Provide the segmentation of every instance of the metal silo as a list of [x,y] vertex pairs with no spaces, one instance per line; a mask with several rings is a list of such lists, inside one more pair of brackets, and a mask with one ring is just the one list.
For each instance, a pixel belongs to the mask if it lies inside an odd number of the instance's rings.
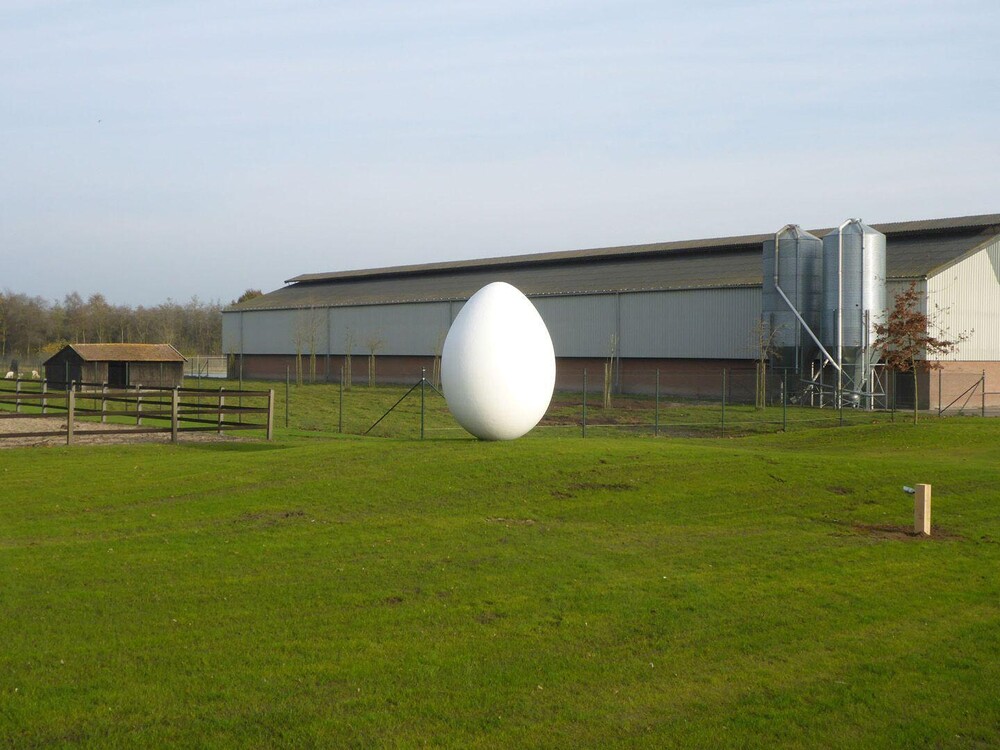
[[771,340],[775,355],[773,366],[792,369],[799,373],[808,371],[808,363],[817,357],[818,348],[814,340],[819,330],[822,299],[822,262],[823,242],[817,237],[803,230],[797,225],[789,224],[763,243],[762,312],[767,334],[771,334]]
[[840,366],[837,376],[837,390],[855,402],[865,394],[871,395],[872,385],[871,368],[878,359],[873,347],[876,337],[874,326],[886,319],[886,241],[884,235],[857,219],[850,219],[823,238],[823,275],[821,341]]

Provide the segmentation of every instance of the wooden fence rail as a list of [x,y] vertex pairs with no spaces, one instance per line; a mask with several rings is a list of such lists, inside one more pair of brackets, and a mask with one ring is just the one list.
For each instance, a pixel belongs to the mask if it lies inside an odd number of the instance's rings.
[[[105,383],[72,383],[69,389],[50,390],[46,380],[0,380],[0,439],[13,438],[65,436],[68,445],[78,435],[93,435],[170,433],[172,442],[177,442],[180,432],[216,431],[220,435],[233,430],[264,430],[267,440],[273,440],[274,391],[177,387],[173,388],[144,386],[110,387]],[[65,426],[58,430],[26,432],[3,432],[3,420],[52,418],[56,414],[64,416]],[[85,429],[86,420],[98,420],[103,424],[121,424],[120,428]]]

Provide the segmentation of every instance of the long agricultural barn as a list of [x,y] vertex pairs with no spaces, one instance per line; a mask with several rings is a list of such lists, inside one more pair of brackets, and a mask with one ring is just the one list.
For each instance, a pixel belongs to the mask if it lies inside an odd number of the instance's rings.
[[[657,377],[667,392],[692,396],[717,396],[721,372],[753,373],[761,349],[762,247],[774,234],[752,235],[303,275],[289,279],[283,288],[224,310],[223,345],[233,369],[248,378],[283,378],[299,361],[307,379],[338,381],[347,352],[352,355],[354,380],[364,380],[374,353],[379,382],[415,382],[424,367],[430,375],[450,325],[466,299],[490,281],[507,281],[530,297],[551,332],[557,358],[557,388],[580,391],[584,370],[589,370],[591,387],[600,389],[607,367],[618,392],[651,392]],[[945,377],[923,375],[927,406],[935,407],[981,377],[992,391],[1000,391],[1000,214],[872,225],[885,236],[887,301],[915,281],[927,304],[925,309],[950,337],[968,336],[941,364]],[[820,238],[836,229],[809,230]]]

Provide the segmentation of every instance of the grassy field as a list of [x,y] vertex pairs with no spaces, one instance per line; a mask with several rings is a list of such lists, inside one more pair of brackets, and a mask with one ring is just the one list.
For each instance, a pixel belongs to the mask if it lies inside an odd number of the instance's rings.
[[[500,445],[460,438],[427,440],[336,438],[294,427],[273,444],[251,442],[0,450],[0,741],[8,746],[215,747],[995,747],[1000,745],[1000,421],[968,419],[873,425],[707,440],[538,437]],[[912,538],[912,501],[899,488],[919,482],[933,483],[936,537]]]

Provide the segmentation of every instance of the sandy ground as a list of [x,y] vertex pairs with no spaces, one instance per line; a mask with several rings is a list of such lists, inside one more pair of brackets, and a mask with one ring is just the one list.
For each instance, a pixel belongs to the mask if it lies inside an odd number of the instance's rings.
[[[65,417],[39,418],[5,418],[0,418],[0,449],[30,446],[36,447],[66,445],[65,429],[66,423]],[[170,443],[170,433],[136,433],[132,434],[86,435],[74,434],[73,445],[114,444],[126,444],[143,442]],[[181,432],[178,437],[178,442],[218,442],[240,439],[229,435],[220,436],[214,432]],[[123,429],[129,429],[123,424],[102,424],[98,422],[82,422],[76,421],[73,431],[97,431]],[[45,437],[16,437],[21,433],[47,432],[61,430],[61,434]]]

